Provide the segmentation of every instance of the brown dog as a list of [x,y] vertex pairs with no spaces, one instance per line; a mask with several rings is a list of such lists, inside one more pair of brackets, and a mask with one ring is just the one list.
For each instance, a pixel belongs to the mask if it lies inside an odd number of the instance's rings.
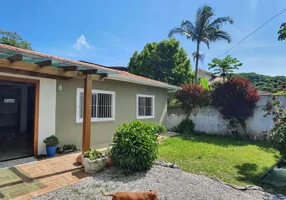
[[104,194],[101,190],[101,193],[105,196],[109,196],[113,197],[112,200],[158,200],[158,196],[156,191],[152,190],[149,191],[151,192],[118,192],[114,194]]

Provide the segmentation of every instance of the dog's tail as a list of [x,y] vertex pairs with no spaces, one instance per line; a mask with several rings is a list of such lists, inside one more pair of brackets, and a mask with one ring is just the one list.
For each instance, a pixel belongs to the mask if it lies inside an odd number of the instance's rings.
[[116,195],[112,194],[106,194],[102,192],[104,191],[101,191],[102,195],[105,196],[109,196],[114,197]]

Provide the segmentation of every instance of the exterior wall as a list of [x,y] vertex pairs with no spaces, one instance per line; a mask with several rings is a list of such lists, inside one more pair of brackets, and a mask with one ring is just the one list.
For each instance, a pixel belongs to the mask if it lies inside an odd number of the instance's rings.
[[210,75],[205,73],[205,72],[199,70],[198,73],[198,78],[205,78],[209,81],[211,81],[209,80],[213,77],[211,76]]
[[5,76],[23,78],[40,80],[39,105],[39,120],[38,141],[38,154],[42,154],[46,153],[45,146],[43,142],[44,139],[49,136],[55,134],[55,130],[56,102],[56,80],[29,76],[19,75],[10,74],[6,73],[1,73],[0,71],[0,75]]
[[[216,108],[210,107],[204,107],[202,108],[198,108],[193,111],[190,117],[195,124],[195,130],[198,131],[205,132],[209,134],[218,135],[227,135],[231,134],[232,128],[229,124],[227,120],[224,120],[222,116]],[[249,117],[246,122],[247,129],[248,133],[255,139],[256,137],[257,139],[264,138],[266,132],[270,130],[273,125],[272,117],[270,116],[265,118],[262,116],[266,113],[262,109],[266,104],[270,97],[271,96],[261,96],[260,100],[257,103],[253,116]],[[168,129],[171,129],[179,124],[186,116],[181,108],[168,108],[168,126],[167,124]],[[280,96],[279,99],[282,105],[286,108],[286,96]]]
[[[157,122],[166,125],[167,123],[167,90],[164,89],[117,81],[107,80],[102,81],[93,81],[93,89],[112,91],[115,91],[115,121],[99,122],[91,122],[91,146],[95,148],[102,148],[106,147],[111,143],[113,135],[117,127],[125,122],[129,122],[136,119],[136,94],[140,94],[155,95],[155,118],[147,120],[151,122]],[[76,89],[84,87],[84,81],[79,79],[73,79],[69,80],[58,80],[57,83],[62,85],[62,91],[57,91],[57,98],[56,103],[57,107],[56,112],[56,135],[59,139],[61,146],[65,144],[74,144],[78,147],[81,147],[82,135],[82,123],[76,123]]]

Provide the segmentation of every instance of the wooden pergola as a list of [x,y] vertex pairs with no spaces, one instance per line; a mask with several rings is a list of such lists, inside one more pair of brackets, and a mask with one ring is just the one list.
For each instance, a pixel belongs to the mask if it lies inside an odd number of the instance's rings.
[[[43,54],[40,54],[36,52],[21,49],[0,44],[0,72],[46,78],[55,79],[73,79],[71,78],[83,79],[84,83],[84,103],[83,108],[82,141],[82,152],[86,151],[90,146],[91,118],[92,84],[93,80],[101,80],[109,74],[116,74],[116,71],[99,66],[88,63],[81,62],[64,59]],[[34,137],[34,155],[37,156],[38,130],[38,114],[39,110],[38,105],[36,105],[35,114]],[[4,80],[4,76],[0,76],[0,80]],[[39,96],[34,98],[39,99]]]

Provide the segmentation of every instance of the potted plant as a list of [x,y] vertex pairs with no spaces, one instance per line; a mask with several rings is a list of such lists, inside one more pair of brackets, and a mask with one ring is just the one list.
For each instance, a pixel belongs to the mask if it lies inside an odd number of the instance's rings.
[[47,156],[50,157],[54,156],[56,152],[57,146],[59,143],[59,141],[57,137],[53,135],[48,137],[44,140],[44,142],[46,145]]
[[84,166],[85,173],[95,173],[100,171],[103,170],[103,169],[106,164],[107,157],[100,152],[95,149],[89,148],[89,150],[84,153],[82,161],[82,165]]

